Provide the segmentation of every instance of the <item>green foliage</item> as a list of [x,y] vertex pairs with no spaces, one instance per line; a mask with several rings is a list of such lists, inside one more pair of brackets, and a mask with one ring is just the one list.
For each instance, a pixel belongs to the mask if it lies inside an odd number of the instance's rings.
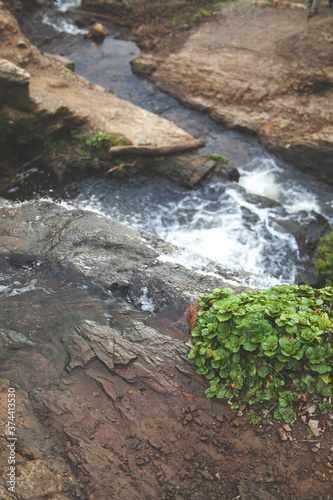
[[[258,292],[248,291],[234,295],[231,289],[216,289],[209,295],[200,299],[200,305],[204,308],[199,312],[197,324],[192,333],[193,344],[188,357],[195,360],[198,374],[203,375],[211,382],[206,392],[208,397],[226,398],[234,410],[242,405],[260,408],[275,408],[274,417],[289,422],[295,418],[295,408],[299,395],[314,398],[323,403],[325,398],[332,396],[333,386],[331,376],[333,365],[333,323],[332,316],[333,288],[327,287],[317,291],[308,285],[280,285]],[[253,421],[252,412],[248,418]]]
[[233,2],[235,0],[211,0],[215,10],[219,10],[224,6],[228,4]]
[[185,8],[182,13],[179,13],[171,18],[167,20],[166,24],[182,30],[186,30],[190,29],[193,25],[197,24],[203,21],[207,18],[211,16],[210,12],[204,9],[201,9],[197,11],[190,9]]
[[52,140],[50,136],[44,139],[44,150],[53,156],[56,156],[60,153],[65,153],[70,151],[90,159],[97,161],[106,157],[109,150],[112,146],[123,146],[125,143],[125,139],[120,136],[111,135],[101,131],[89,131],[79,134],[77,130],[72,130],[69,137],[58,140]]
[[167,24],[171,24],[169,25],[176,26],[177,24],[177,18],[175,17],[172,18],[167,21]]
[[211,13],[203,9],[200,9],[200,10],[190,17],[191,22],[196,23],[197,21],[201,21],[205,19],[206,18],[210,17]]
[[50,137],[48,137],[43,140],[44,149],[46,151],[53,156],[56,156],[57,154],[57,145],[55,142],[54,143]]
[[115,136],[108,134],[104,132],[99,131],[97,132],[93,132],[86,134],[81,135],[79,138],[80,141],[79,146],[83,150],[91,153],[93,151],[107,151],[110,147],[115,146],[123,146],[125,143],[124,138],[120,136]]
[[321,254],[322,258],[318,259],[316,265],[317,270],[317,274],[325,279],[326,285],[333,286],[333,226],[331,226],[331,233],[321,239],[322,245],[318,248],[318,252]]
[[154,160],[156,162],[160,162],[165,160],[166,158],[162,156],[160,157],[155,157]]
[[207,152],[206,157],[215,161],[219,161],[226,164],[230,165],[230,160],[227,158],[221,155],[217,154],[208,153]]

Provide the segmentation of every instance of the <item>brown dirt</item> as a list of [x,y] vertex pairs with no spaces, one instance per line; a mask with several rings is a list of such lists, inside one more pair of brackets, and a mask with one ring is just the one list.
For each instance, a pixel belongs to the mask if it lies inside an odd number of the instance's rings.
[[[83,2],[84,8],[100,17],[111,20],[117,24],[130,27],[134,35],[134,39],[138,46],[143,50],[166,53],[177,50],[184,42],[187,38],[192,30],[200,26],[201,24],[212,20],[216,14],[216,7],[211,0],[187,0],[185,6],[183,1],[167,2],[162,2],[159,0],[153,0],[146,4],[135,7],[128,11],[119,9],[118,13],[113,7],[108,9],[107,3],[101,7],[93,0],[87,0]],[[222,5],[227,5],[230,0],[226,0]]]

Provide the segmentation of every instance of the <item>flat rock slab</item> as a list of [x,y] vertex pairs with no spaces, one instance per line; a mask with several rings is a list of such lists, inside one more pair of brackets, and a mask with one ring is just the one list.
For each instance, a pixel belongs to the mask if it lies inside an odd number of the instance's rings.
[[93,84],[76,74],[66,67],[68,62],[63,62],[56,56],[43,54],[26,39],[22,35],[16,22],[11,15],[0,8],[0,25],[6,33],[6,42],[0,46],[0,57],[8,60],[7,66],[13,63],[17,66],[24,65],[24,70],[16,69],[23,74],[30,73],[30,93],[33,99],[38,103],[40,108],[52,113],[60,107],[66,107],[74,114],[86,120],[88,128],[126,137],[134,146],[171,147],[181,144],[192,143],[194,149],[200,146],[200,141],[196,141],[192,136],[169,121],[119,98],[111,92],[99,86]]
[[[293,498],[314,498],[320,493],[324,498],[332,491],[325,461],[332,434],[328,427],[314,469],[312,452],[304,453],[306,425],[298,442],[280,441],[276,427],[268,425],[260,429],[235,416],[224,401],[207,399],[204,393],[209,381],[196,374],[196,365],[188,357],[190,340],[186,317],[188,307],[194,298],[223,283],[220,279],[206,276],[158,260],[159,253],[135,232],[114,221],[81,211],[71,211],[52,203],[34,202],[17,205],[3,204],[0,210],[0,272],[2,277],[0,321],[0,495],[4,500],[41,498],[45,496],[53,500],[80,499],[98,500],[108,498],[123,500],[187,499],[254,498],[268,499]],[[9,434],[8,425],[7,395],[9,386],[16,389],[15,496],[7,488]],[[147,299],[153,307],[147,310]]]
[[[69,108],[74,113],[86,118],[90,128],[121,136],[129,140],[133,145],[154,147],[163,146],[167,147],[175,146],[179,143],[195,143],[194,138],[189,134],[172,123],[147,111],[119,98],[102,87],[89,83],[83,78],[67,69],[60,63],[52,61],[52,67],[58,75],[46,76],[45,71],[39,72],[33,71],[30,83],[30,91],[33,98],[38,102],[41,107],[49,110],[53,105],[53,110],[62,106]],[[45,58],[53,59],[53,56],[45,56]]]

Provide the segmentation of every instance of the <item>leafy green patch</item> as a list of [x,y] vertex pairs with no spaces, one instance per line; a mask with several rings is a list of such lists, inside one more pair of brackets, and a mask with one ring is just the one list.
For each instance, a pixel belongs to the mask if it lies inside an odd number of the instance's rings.
[[173,26],[176,26],[177,24],[177,18],[175,17],[170,18],[167,22],[167,24],[169,24]]
[[321,239],[322,245],[318,248],[321,258],[317,260],[316,266],[317,270],[317,274],[325,279],[326,285],[333,286],[333,226],[331,226],[331,232],[326,236]]
[[78,138],[79,140],[79,148],[86,152],[90,153],[95,152],[102,151],[107,152],[111,146],[123,146],[125,143],[124,138],[120,136],[116,136],[100,131],[96,132],[92,132],[80,135]]
[[207,152],[206,157],[215,161],[219,161],[226,164],[230,165],[230,160],[227,158],[221,155],[217,154],[208,153]]
[[71,152],[95,161],[107,158],[108,151],[113,146],[121,146],[125,145],[125,140],[122,136],[117,136],[100,131],[87,131],[79,134],[77,130],[72,130],[69,137],[63,138],[60,140],[54,140],[50,137],[44,138],[44,150],[53,156],[66,153]]
[[191,16],[190,19],[191,22],[195,23],[199,21],[203,21],[206,17],[207,18],[211,16],[211,13],[206,10],[202,9],[200,9],[200,10]]
[[[188,357],[195,360],[198,374],[203,375],[211,382],[206,392],[208,397],[226,398],[234,410],[241,406],[274,410],[274,417],[289,422],[294,419],[298,401],[315,399],[322,404],[322,408],[327,411],[333,407],[326,399],[332,396],[333,388],[331,373],[333,366],[333,323],[332,316],[333,288],[327,287],[317,291],[308,285],[280,285],[258,292],[248,291],[235,295],[231,289],[216,289],[209,295],[200,299],[200,306],[204,307],[199,313],[196,327],[192,331],[193,346]],[[252,412],[248,418],[253,422]]]

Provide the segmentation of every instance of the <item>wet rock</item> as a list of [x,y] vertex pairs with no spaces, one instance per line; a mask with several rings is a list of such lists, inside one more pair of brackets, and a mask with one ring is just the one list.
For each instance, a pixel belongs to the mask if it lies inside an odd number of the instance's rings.
[[6,105],[14,107],[23,111],[29,111],[31,108],[31,102],[29,92],[29,85],[30,75],[28,72],[9,61],[5,59],[0,59],[0,86],[1,90],[0,101],[0,106],[6,103]]
[[308,425],[311,431],[315,437],[319,437],[320,435],[319,421],[311,419],[310,421],[309,419]]
[[100,23],[95,23],[89,31],[85,36],[87,38],[91,38],[98,41],[102,41],[105,37],[105,36],[109,34],[108,30]]
[[131,60],[130,62],[133,72],[139,76],[148,77],[157,69],[158,65],[158,60],[155,55],[149,54],[141,54],[136,58]]
[[[8,324],[2,335],[0,376],[9,375],[13,384],[21,384],[30,394],[19,401],[19,407],[25,415],[25,421],[20,417],[20,440],[26,451],[22,458],[22,474],[27,478],[21,498],[29,498],[37,477],[34,471],[41,470],[40,485],[51,497],[58,480],[63,485],[56,491],[65,498],[74,494],[88,497],[93,489],[96,498],[116,498],[122,500],[161,497],[161,484],[180,485],[180,470],[189,465],[198,445],[208,447],[214,430],[209,428],[202,433],[197,425],[191,425],[194,415],[198,414],[206,427],[221,404],[205,398],[206,380],[196,374],[195,366],[187,357],[189,336],[187,323],[180,327],[179,316],[186,316],[186,311],[193,298],[215,287],[220,280],[196,275],[185,269],[156,261],[157,254],[137,233],[113,221],[80,211],[70,211],[54,204],[36,202],[15,206],[7,205],[0,210],[0,270],[19,272],[35,275],[44,283],[17,297],[5,297],[1,314]],[[148,319],[145,310],[124,296],[114,296],[110,289],[112,283],[127,282],[135,298],[134,289],[140,290],[144,283],[156,281],[160,297],[160,311]],[[200,469],[207,472],[206,478],[201,475],[194,479],[196,485],[211,481],[212,473],[200,465]],[[72,465],[77,472],[77,479],[73,480],[70,471]],[[178,418],[179,408],[186,409],[183,418]],[[9,363],[3,358],[7,348],[10,355]],[[165,317],[169,322],[170,335],[165,329]],[[155,462],[163,475],[156,476]],[[180,458],[170,461],[170,453]],[[0,394],[7,395],[5,387]]]
[[314,212],[309,213],[301,212],[289,218],[286,220],[276,220],[275,222],[284,228],[288,232],[294,235],[302,255],[312,255],[320,242],[320,238],[325,234],[329,226],[328,222],[324,216]]

